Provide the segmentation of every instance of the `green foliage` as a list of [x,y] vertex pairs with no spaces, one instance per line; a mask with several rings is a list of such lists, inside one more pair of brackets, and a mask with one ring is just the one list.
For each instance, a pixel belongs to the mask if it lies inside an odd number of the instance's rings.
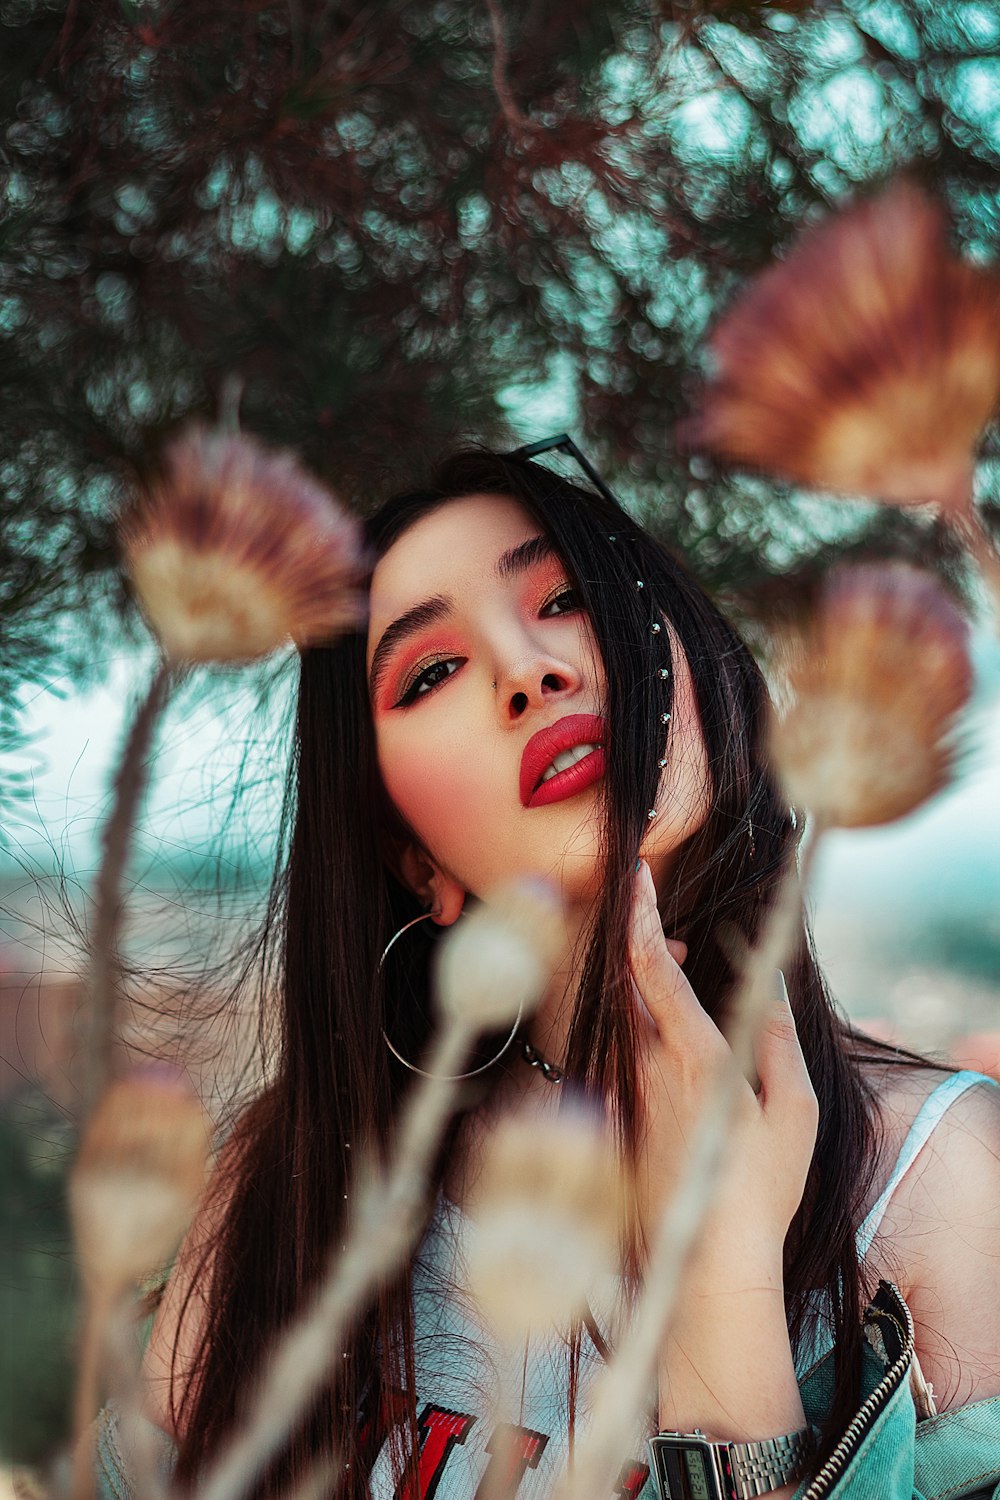
[[[832,202],[906,165],[948,195],[959,239],[975,257],[995,256],[1000,228],[997,11],[974,0],[885,0],[814,7],[708,3],[667,6],[659,19],[639,0],[584,7],[562,0],[525,7],[440,0],[255,2],[55,5],[48,0],[3,0],[0,96],[5,171],[0,188],[0,624],[0,751],[17,743],[16,688],[68,663],[82,678],[97,672],[93,638],[109,618],[136,623],[114,567],[113,514],[123,491],[148,469],[165,434],[189,414],[214,415],[227,377],[242,378],[244,425],[297,451],[358,507],[419,475],[439,447],[467,434],[501,443],[544,434],[513,427],[504,397],[560,369],[565,393],[555,427],[568,428],[716,589],[752,602],[771,578],[887,528],[869,512],[787,502],[766,485],[703,472],[675,452],[674,425],[695,399],[707,326],[738,284]],[[904,550],[926,540],[926,523],[909,515],[891,524]]]
[[0,1200],[3,1204],[3,1235],[0,1246],[0,1462],[36,1464],[51,1456],[54,1444],[68,1435],[74,1352],[75,1292],[71,1244],[65,1204],[65,1175],[70,1149],[67,1132],[36,1092],[7,1104],[0,1118]]

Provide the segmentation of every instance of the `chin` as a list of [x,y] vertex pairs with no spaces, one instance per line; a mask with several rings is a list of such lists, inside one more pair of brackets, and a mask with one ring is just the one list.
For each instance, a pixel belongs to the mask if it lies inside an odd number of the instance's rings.
[[579,907],[590,907],[600,896],[605,884],[605,876],[603,867],[595,852],[569,853],[555,866],[539,872],[558,889],[567,905]]

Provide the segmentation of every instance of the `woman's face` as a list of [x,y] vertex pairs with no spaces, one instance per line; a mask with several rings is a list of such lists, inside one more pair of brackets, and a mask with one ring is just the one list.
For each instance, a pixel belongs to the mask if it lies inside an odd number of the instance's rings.
[[[599,745],[615,728],[599,718],[604,697],[604,670],[588,618],[578,605],[563,563],[531,514],[510,497],[480,493],[446,502],[414,523],[377,562],[371,588],[367,662],[379,764],[388,795],[419,840],[436,883],[426,885],[437,909],[468,891],[480,897],[502,879],[521,874],[543,875],[559,885],[567,901],[588,901],[598,890],[603,758]],[[667,765],[642,853],[661,880],[678,845],[704,823],[708,808],[708,769],[688,665],[673,631],[673,722],[663,730]]]

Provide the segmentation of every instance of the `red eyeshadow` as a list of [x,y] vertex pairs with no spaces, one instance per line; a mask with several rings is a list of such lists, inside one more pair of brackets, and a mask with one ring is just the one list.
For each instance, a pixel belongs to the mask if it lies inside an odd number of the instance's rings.
[[450,640],[432,636],[409,642],[394,655],[387,666],[383,685],[378,695],[375,706],[391,708],[398,700],[412,668],[425,659],[462,655],[461,646],[454,638]]

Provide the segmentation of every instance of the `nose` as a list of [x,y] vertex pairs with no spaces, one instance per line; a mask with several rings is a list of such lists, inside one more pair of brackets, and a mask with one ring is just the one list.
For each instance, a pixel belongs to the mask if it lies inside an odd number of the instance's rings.
[[497,664],[497,700],[502,717],[508,722],[516,722],[532,709],[545,708],[557,697],[571,697],[577,694],[582,684],[582,676],[577,666],[540,649],[535,648],[524,650],[508,662]]

